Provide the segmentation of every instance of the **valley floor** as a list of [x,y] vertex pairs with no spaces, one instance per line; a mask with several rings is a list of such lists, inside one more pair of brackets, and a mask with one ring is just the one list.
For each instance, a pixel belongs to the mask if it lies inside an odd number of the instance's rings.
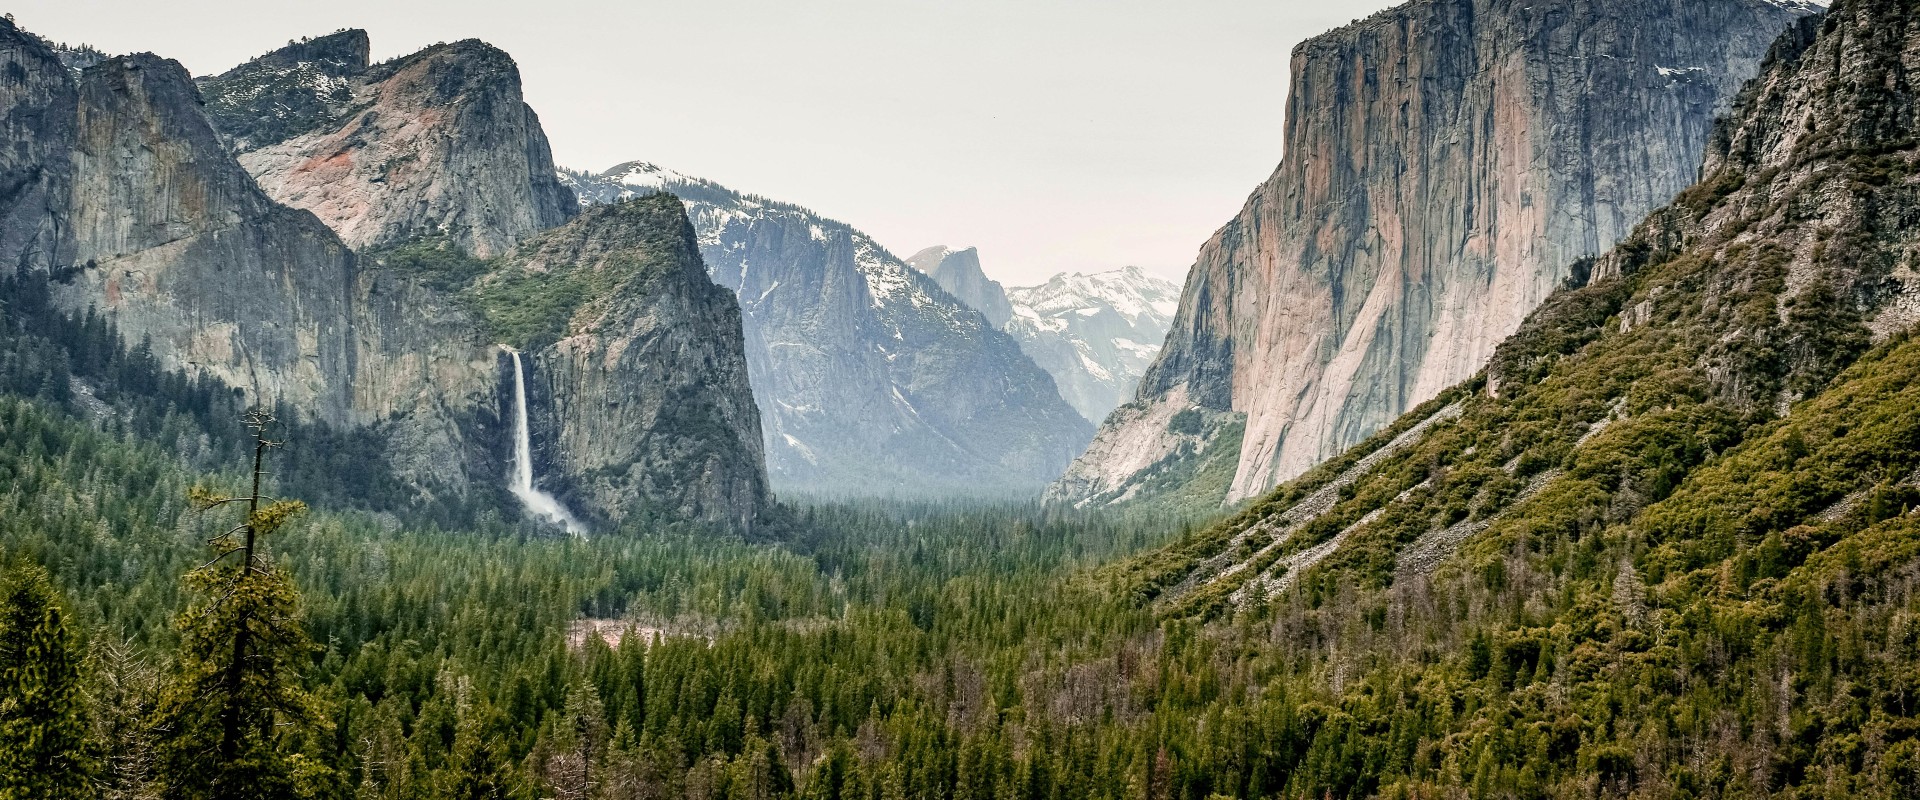
[[[1773,579],[1781,588],[1682,613],[1648,616],[1643,587],[1602,541],[1560,542],[1538,557],[1515,552],[1395,585],[1389,596],[1328,584],[1207,623],[1159,614],[1130,589],[1139,554],[1212,535],[1164,516],[1059,514],[1024,505],[842,504],[795,508],[782,543],[634,530],[588,539],[545,537],[497,520],[464,531],[396,525],[388,516],[321,510],[299,520],[265,546],[301,590],[301,621],[315,646],[296,678],[314,713],[273,739],[298,768],[299,793],[309,797],[1098,798],[1397,796],[1743,796],[1793,786],[1817,795],[1845,785],[1886,797],[1911,788],[1920,720],[1918,523],[1897,512],[1844,547]],[[0,400],[0,540],[12,565],[41,564],[52,576],[87,659],[85,728],[97,754],[91,778],[113,797],[137,797],[165,778],[148,718],[177,667],[182,638],[174,618],[191,602],[180,577],[202,563],[215,522],[185,501],[196,483],[233,484],[235,475],[199,475],[130,431],[80,421],[52,404],[13,396]],[[1843,604],[1783,591],[1808,585]]]

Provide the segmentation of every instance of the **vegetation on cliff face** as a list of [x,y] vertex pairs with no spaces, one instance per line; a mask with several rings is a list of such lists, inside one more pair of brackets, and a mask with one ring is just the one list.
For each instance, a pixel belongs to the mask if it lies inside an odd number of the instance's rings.
[[[0,277],[0,305],[7,313],[0,321],[0,394],[28,398],[81,416],[100,428],[168,446],[183,467],[208,471],[245,453],[245,433],[233,424],[247,408],[243,394],[213,377],[166,369],[146,342],[128,342],[108,315],[92,311],[72,315],[53,305],[45,279],[31,274]],[[281,408],[282,436],[298,445],[284,454],[276,468],[277,483],[286,491],[330,507],[390,511],[403,508],[414,519],[450,526],[472,524],[485,508],[501,508],[511,499],[491,495],[485,486],[466,499],[443,495],[425,498],[389,466],[385,457],[388,445],[379,429],[340,429],[320,421],[304,420],[293,408]]]
[[[1139,603],[1087,568],[1155,544],[1171,520],[1061,517],[1032,510],[828,507],[805,512],[793,541],[782,547],[627,530],[585,541],[532,538],[498,527],[448,532],[390,528],[367,516],[323,511],[281,536],[274,551],[306,595],[301,619],[323,649],[302,667],[320,720],[277,744],[301,766],[299,797],[544,797],[1306,797],[1434,794],[1453,786],[1480,796],[1732,796],[1812,790],[1891,798],[1913,783],[1920,723],[1912,665],[1920,662],[1920,532],[1911,488],[1880,480],[1832,522],[1740,528],[1756,508],[1825,508],[1823,481],[1918,451],[1913,408],[1920,342],[1905,339],[1866,356],[1830,391],[1713,459],[1625,528],[1591,519],[1593,506],[1567,508],[1575,529],[1510,530],[1474,544],[1456,565],[1376,591],[1329,578],[1207,625]],[[136,435],[101,433],[36,401],[0,400],[0,535],[11,557],[51,565],[90,652],[127,642],[147,669],[164,675],[180,638],[166,620],[186,600],[178,577],[198,564],[206,525],[183,500],[198,478]],[[580,635],[582,619],[666,631],[653,647]],[[140,693],[95,691],[91,719],[138,717]],[[134,792],[153,770],[136,762],[100,766],[99,780]],[[106,750],[140,752],[142,727],[95,725]],[[1365,575],[1363,562],[1327,574]]]
[[[1911,2],[1842,2],[1823,23],[1790,33],[1717,138],[1703,183],[1648,220],[1624,246],[1593,264],[1591,285],[1555,296],[1503,345],[1486,373],[1446,400],[1457,414],[1422,407],[1400,422],[1433,421],[1418,440],[1362,470],[1338,460],[1282,488],[1241,515],[1109,573],[1172,625],[1212,619],[1222,650],[1242,655],[1230,683],[1277,706],[1284,724],[1264,740],[1302,743],[1255,748],[1292,795],[1325,757],[1347,758],[1345,778],[1323,786],[1347,794],[1713,796],[1909,796],[1920,746],[1913,665],[1920,662],[1920,515],[1920,343],[1911,334],[1919,190],[1912,93],[1892,88],[1916,30]],[[1848,62],[1859,82],[1825,68]]]
[[1191,406],[1243,418],[1235,474],[1221,500],[1231,505],[1250,500],[1358,442],[1482,367],[1493,348],[1574,271],[1579,257],[1610,245],[1693,180],[1716,115],[1754,72],[1773,41],[1814,5],[1763,0],[1565,0],[1548,5],[1490,0],[1413,0],[1304,42],[1294,53],[1283,161],[1236,215],[1201,247],[1166,345],[1143,377],[1134,413],[1110,416],[1086,454],[1054,485],[1054,495],[1073,502],[1139,501],[1180,475],[1165,458],[1184,443],[1159,431],[1161,414]]
[[318,38],[301,40],[221,74],[196,80],[205,101],[207,116],[235,152],[273,145],[340,119],[354,99],[352,80],[369,68],[370,42],[364,30],[344,30]]
[[419,281],[444,294],[455,295],[489,271],[491,264],[489,260],[476,257],[462,249],[450,235],[427,235],[369,253],[365,259],[378,268],[391,270]]
[[[478,258],[463,250],[449,234],[422,236],[371,254],[372,262],[454,296],[483,323],[493,340],[524,350],[539,349],[574,331],[575,326],[621,295],[644,294],[655,288],[654,280],[676,271],[706,280],[691,239],[684,208],[675,196],[659,193],[591,208],[572,224],[541,234],[507,255],[491,259]],[[596,264],[582,264],[579,258],[600,256]]]
[[[275,662],[288,702],[248,730],[280,796],[308,798],[699,798],[1129,800],[1288,797],[1914,798],[1920,778],[1920,339],[1912,333],[1920,235],[1919,113],[1904,80],[1920,31],[1913,0],[1843,0],[1820,30],[1796,32],[1719,137],[1704,182],[1591,267],[1589,285],[1557,294],[1503,347],[1487,371],[1227,520],[1173,537],[1177,520],[1023,507],[844,505],[800,508],[782,544],[664,533],[639,520],[594,539],[550,539],[485,518],[445,531],[324,504],[276,538],[273,565],[306,601],[276,595],[274,621],[300,624],[316,648]],[[2,788],[92,785],[109,798],[192,784],[198,762],[178,756],[159,676],[192,674],[218,655],[187,609],[203,607],[205,540],[222,530],[191,507],[192,486],[233,479],[225,459],[199,460],[218,388],[159,370],[94,317],[44,316],[34,294],[6,285],[0,353],[0,538],[13,589],[0,594]],[[461,289],[485,309],[487,280],[551,280],[589,289],[647,279],[657,264],[604,260],[604,271],[574,271],[509,258]],[[509,330],[535,341],[589,314],[595,299],[498,306]],[[23,776],[13,744],[65,715],[84,717],[83,741],[33,739],[60,754]],[[666,214],[666,200],[603,213]],[[1779,114],[1812,108],[1816,126]]]

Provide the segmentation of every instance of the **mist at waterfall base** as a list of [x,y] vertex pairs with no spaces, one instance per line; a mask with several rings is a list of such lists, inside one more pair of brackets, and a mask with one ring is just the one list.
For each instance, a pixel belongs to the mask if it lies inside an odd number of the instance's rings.
[[522,355],[517,349],[502,345],[513,359],[515,386],[515,446],[510,491],[518,498],[529,513],[564,526],[572,534],[585,536],[586,528],[555,496],[534,486],[527,403]]

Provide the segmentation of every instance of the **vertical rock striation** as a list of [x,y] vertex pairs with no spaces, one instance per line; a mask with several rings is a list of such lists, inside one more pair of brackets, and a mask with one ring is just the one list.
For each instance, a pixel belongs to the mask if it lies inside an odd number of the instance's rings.
[[1003,329],[1013,314],[1006,291],[1000,284],[985,275],[976,249],[971,247],[956,251],[942,245],[923,249],[906,260],[908,265],[932,278],[945,290],[967,306],[981,312],[993,327]]
[[58,252],[68,240],[60,226],[71,180],[75,89],[63,63],[43,42],[17,29],[11,21],[0,17],[0,76],[0,127],[0,177],[0,273],[47,268],[70,262],[70,253]]
[[663,194],[591,208],[570,223],[533,238],[500,261],[476,286],[483,292],[494,282],[532,279],[549,286],[580,287],[578,304],[567,309],[559,337],[533,352],[531,386],[544,402],[534,401],[535,430],[547,432],[541,474],[554,476],[568,505],[604,520],[691,521],[749,533],[767,516],[769,497],[759,415],[749,383],[740,308],[733,294],[709,279],[684,209],[676,198]]
[[[287,406],[304,420],[374,437],[390,468],[425,500],[505,498],[509,443],[501,423],[512,388],[490,307],[413,272],[361,257],[314,214],[274,202],[237,160],[204,111],[198,90],[180,64],[148,54],[112,58],[73,74],[41,40],[0,22],[0,147],[0,254],[15,279],[45,281],[55,301],[72,312],[99,309],[131,344],[143,341],[164,366],[223,381],[257,403]],[[611,264],[658,266],[591,283],[591,301],[563,341],[534,358],[547,380],[542,436],[561,442],[553,456],[558,482],[575,489],[597,520],[620,521],[644,510],[660,518],[743,531],[758,523],[768,503],[756,416],[745,380],[737,306],[703,273],[681,208],[669,198],[635,220],[634,209],[615,209],[578,228],[561,228],[521,258],[492,265],[499,270],[605,274]],[[442,119],[450,153],[529,120],[514,88],[515,103],[495,106],[504,123],[469,107]],[[409,61],[394,70],[459,95],[470,81],[503,81],[498,64],[482,75],[451,59]],[[409,186],[436,186],[441,198],[486,198],[490,178],[439,163]],[[486,199],[520,226],[481,225],[498,247],[544,218],[540,203],[504,194]],[[260,93],[270,117],[300,94],[290,90]],[[456,221],[464,212],[422,196],[418,207]],[[354,49],[355,37],[308,43],[322,50]],[[546,181],[571,210],[572,200],[549,171]],[[430,107],[407,110],[409,119],[434,117]]]
[[478,412],[492,393],[493,360],[469,317],[429,291],[406,281],[362,270],[356,255],[310,214],[273,203],[226,151],[202,111],[196,89],[178,63],[143,54],[109,59],[83,72],[68,113],[74,134],[66,146],[71,175],[53,215],[63,238],[55,297],[75,312],[91,306],[111,315],[128,342],[146,341],[163,363],[220,380],[264,404],[287,404],[308,418],[343,427],[379,427],[389,436],[394,469],[425,491],[462,493],[493,470],[471,442]]
[[[1575,273],[1577,259],[1609,248],[1639,219],[1693,181],[1716,113],[1753,72],[1775,38],[1811,5],[1760,0],[1589,0],[1549,3],[1508,0],[1418,0],[1303,43],[1294,54],[1282,163],[1234,218],[1201,248],[1166,346],[1143,380],[1136,401],[1118,410],[1049,496],[1078,503],[1113,501],[1192,467],[1193,453],[1238,449],[1230,481],[1206,491],[1231,501],[1255,495],[1357,442],[1401,413],[1478,370],[1535,306]],[[1167,421],[1189,409],[1204,422],[1200,441],[1166,430]]]

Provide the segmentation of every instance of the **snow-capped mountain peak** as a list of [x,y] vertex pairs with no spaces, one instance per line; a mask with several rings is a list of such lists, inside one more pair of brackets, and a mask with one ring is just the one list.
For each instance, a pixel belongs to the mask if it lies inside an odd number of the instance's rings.
[[1130,320],[1149,321],[1158,319],[1162,328],[1177,310],[1181,288],[1178,284],[1150,274],[1138,267],[1131,266],[1119,269],[1088,274],[1078,272],[1058,274],[1039,286],[1010,289],[1009,296],[1014,303],[1042,314],[1055,314],[1076,309],[1109,308]]
[[1006,288],[984,277],[976,250],[940,246],[924,249],[908,260],[915,268],[934,276],[947,291],[980,311],[1019,343],[1023,351],[1052,376],[1063,397],[1088,420],[1097,423],[1127,399],[1159,350],[1178,305],[1181,287],[1135,266],[1094,273],[1060,273],[1038,286]]
[[1012,338],[862,231],[799,206],[749,194],[639,160],[596,173],[560,169],[559,176],[587,206],[667,191],[683,202],[711,277],[737,294],[742,311],[750,376],[764,428],[770,477],[780,491],[824,495],[1000,495],[1030,493],[1053,478],[1081,449],[1093,430]]

